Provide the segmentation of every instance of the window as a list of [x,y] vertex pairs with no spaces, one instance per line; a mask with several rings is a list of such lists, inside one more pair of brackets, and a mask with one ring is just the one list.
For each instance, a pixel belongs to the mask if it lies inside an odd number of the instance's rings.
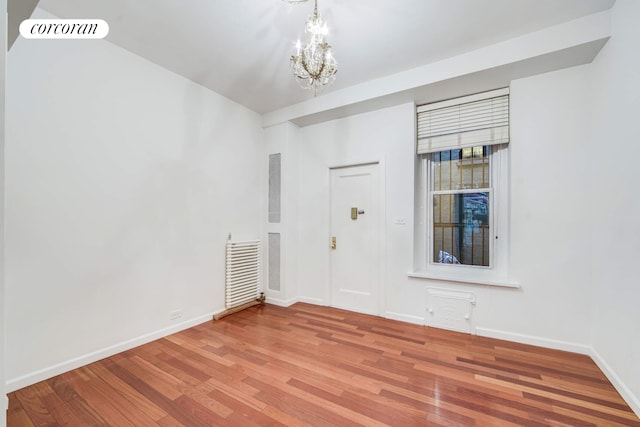
[[491,216],[494,212],[491,207],[490,146],[475,147],[442,151],[430,154],[427,161],[429,166],[428,194],[431,240],[431,259],[434,263],[457,264],[490,267],[490,252]]
[[412,275],[418,277],[430,277],[498,285],[505,278],[508,258],[508,170],[509,114],[508,89],[494,91],[417,107],[418,122],[416,208],[415,271]]

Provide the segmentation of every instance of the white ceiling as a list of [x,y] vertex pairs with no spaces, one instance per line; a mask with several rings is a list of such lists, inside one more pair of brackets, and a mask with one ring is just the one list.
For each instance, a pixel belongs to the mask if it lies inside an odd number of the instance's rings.
[[[313,11],[313,0],[293,6],[281,0],[40,0],[40,7],[62,18],[98,18],[106,20],[111,28],[107,40],[215,91],[259,113],[266,113],[312,98],[313,94],[300,88],[289,71],[289,59],[297,37],[303,37],[304,22]],[[474,50],[481,47],[610,8],[614,0],[319,0],[319,11],[330,27],[328,39],[339,65],[336,83],[323,91],[326,93]]]

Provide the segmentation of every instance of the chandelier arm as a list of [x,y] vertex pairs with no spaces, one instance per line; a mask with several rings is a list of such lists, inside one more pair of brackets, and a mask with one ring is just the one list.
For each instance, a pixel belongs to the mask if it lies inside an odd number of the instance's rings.
[[326,61],[323,60],[321,66],[321,67],[317,74],[319,78],[321,76],[322,76],[324,70],[326,65]]
[[312,72],[309,70],[308,65],[303,56],[301,59],[302,66],[305,72],[314,80],[315,80],[315,78]]

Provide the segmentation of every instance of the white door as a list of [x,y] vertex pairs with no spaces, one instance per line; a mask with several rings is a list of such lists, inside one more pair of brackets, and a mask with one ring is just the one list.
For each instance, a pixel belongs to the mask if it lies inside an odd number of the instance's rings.
[[380,206],[380,184],[378,163],[331,169],[331,218],[331,240],[335,239],[331,252],[331,306],[358,312],[377,315],[381,315],[380,300],[380,236],[383,231],[380,226],[381,211]]

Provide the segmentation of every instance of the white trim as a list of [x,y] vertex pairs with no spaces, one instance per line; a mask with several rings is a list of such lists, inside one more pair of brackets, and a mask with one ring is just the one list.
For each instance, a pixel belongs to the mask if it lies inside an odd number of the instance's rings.
[[299,299],[297,298],[292,298],[288,300],[285,300],[271,297],[267,296],[265,302],[271,304],[278,306],[284,307],[288,307],[295,303],[299,301]]
[[374,159],[366,159],[358,161],[351,161],[343,162],[335,161],[330,163],[327,167],[329,170],[347,168],[359,166],[364,166],[378,164],[382,162],[380,158]]
[[546,348],[566,351],[586,355],[590,355],[592,350],[590,346],[573,342],[557,340],[517,333],[481,327],[475,327],[476,335],[519,343],[537,346]]
[[640,418],[640,397],[634,395],[633,391],[627,386],[614,370],[594,348],[590,348],[590,352],[589,354],[593,360],[605,375],[636,415]]
[[2,398],[0,400],[0,425],[4,426],[5,424],[4,423],[6,419],[6,414],[8,410],[9,404],[8,396],[6,394],[2,394]]
[[455,277],[426,272],[415,272],[411,271],[406,274],[413,278],[434,280],[450,282],[454,282],[475,285],[491,286],[513,288],[520,288],[520,284],[512,280],[487,280],[472,278],[465,278],[461,276],[457,276]]
[[384,316],[385,318],[404,322],[424,326],[425,324],[425,318],[423,317],[409,315],[403,314],[387,311]]
[[304,297],[300,296],[302,297],[298,297],[298,302],[316,305],[321,306],[327,306],[327,304],[323,299],[319,298]]
[[50,378],[97,361],[131,349],[172,334],[212,320],[214,315],[225,310],[221,309],[211,313],[147,334],[134,338],[70,360],[12,379],[6,381],[5,388],[5,392],[12,392]]
[[387,272],[386,268],[387,252],[386,239],[388,230],[387,227],[387,210],[386,177],[386,156],[382,156],[378,161],[379,195],[379,206],[380,212],[379,219],[379,258],[380,262],[379,267],[378,311],[381,315],[386,312],[387,302]]
[[[331,189],[331,170],[362,166],[377,165],[379,186],[378,193],[378,206],[380,214],[378,219],[379,223],[378,229],[379,259],[378,299],[376,315],[380,317],[384,315],[386,307],[386,263],[383,262],[386,258],[387,211],[386,204],[386,157],[383,156],[375,160],[367,159],[359,161],[354,161],[345,163],[336,161],[332,162],[327,168],[326,175],[327,183],[329,190],[329,203],[327,209],[327,216],[329,219],[329,234],[326,241],[330,241],[332,232],[331,219],[331,202],[332,198]],[[331,261],[331,249],[327,244],[328,258],[328,283],[325,290],[325,297],[329,305],[340,309],[332,303]]]
[[413,196],[419,209],[417,225],[414,229],[414,263],[413,270],[407,273],[409,277],[488,286],[519,288],[520,284],[508,277],[508,263],[510,246],[509,219],[509,184],[508,180],[509,160],[508,147],[499,145],[491,147],[491,186],[487,188],[468,190],[452,190],[446,194],[472,191],[490,192],[491,207],[490,224],[491,235],[489,240],[490,266],[484,266],[441,264],[433,262],[433,238],[434,234],[433,219],[433,194],[444,194],[444,191],[433,192],[429,190],[434,172],[432,165],[425,156],[418,156],[416,165],[419,169],[416,175],[416,190]]

